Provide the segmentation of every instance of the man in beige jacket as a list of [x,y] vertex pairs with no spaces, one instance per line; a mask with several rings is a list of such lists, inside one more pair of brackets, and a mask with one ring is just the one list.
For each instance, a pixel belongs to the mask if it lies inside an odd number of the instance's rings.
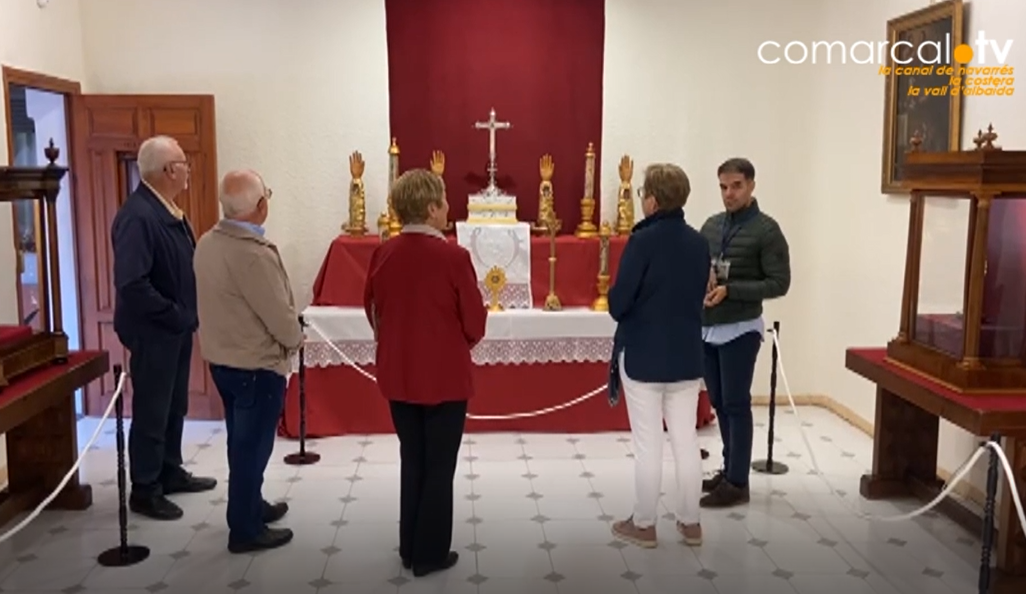
[[225,174],[218,191],[224,218],[197,242],[194,261],[197,289],[200,347],[224,404],[228,444],[229,480],[227,514],[230,553],[244,553],[283,546],[292,540],[292,530],[270,528],[266,525],[281,519],[287,511],[287,503],[268,504],[261,495],[263,476],[273,448],[292,358],[304,340],[287,274],[275,245],[265,238],[263,225],[267,218],[271,192],[257,173],[243,169]]

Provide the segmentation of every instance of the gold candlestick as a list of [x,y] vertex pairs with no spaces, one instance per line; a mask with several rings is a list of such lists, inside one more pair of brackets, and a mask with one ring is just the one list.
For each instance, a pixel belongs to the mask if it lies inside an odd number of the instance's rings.
[[577,227],[575,234],[578,238],[591,238],[595,237],[597,233],[597,229],[595,225],[592,221],[595,209],[594,188],[595,164],[595,159],[596,155],[593,147],[593,143],[589,143],[586,153],[585,188],[583,197],[580,204],[581,212],[581,221]]
[[608,300],[608,295],[610,278],[609,269],[609,248],[610,238],[613,233],[611,225],[606,221],[601,224],[601,228],[599,232],[599,273],[597,279],[597,287],[598,295],[592,305],[592,311],[608,311],[609,307]]
[[393,186],[399,175],[399,157],[400,151],[395,138],[393,136],[389,150],[389,172],[388,195],[388,238],[394,237],[400,233],[402,226],[398,219],[392,202],[391,191]]
[[494,266],[487,273],[484,283],[489,293],[489,311],[496,312],[503,311],[503,307],[500,302],[501,293],[507,281],[504,270],[498,266]]
[[386,241],[389,237],[389,219],[388,212],[386,211],[380,214],[377,220],[378,235],[381,241]]
[[539,234],[548,232],[549,228],[548,222],[552,219],[561,229],[561,223],[556,216],[554,210],[554,202],[553,189],[551,181],[554,171],[554,162],[551,155],[547,154],[542,156],[539,162],[539,168],[542,181],[539,188],[539,208],[537,224],[531,229]]
[[556,253],[556,239],[559,228],[553,215],[547,220],[547,230],[549,238],[549,290],[543,305],[544,311],[560,311],[562,308],[561,303],[555,291],[556,265],[557,260]]
[[349,219],[343,226],[343,232],[353,236],[362,236],[368,233],[366,225],[366,204],[364,183],[362,179],[365,169],[365,163],[359,151],[354,151],[349,158],[351,177],[348,206],[349,214]]
[[617,209],[617,217],[615,225],[616,234],[623,236],[631,234],[634,224],[634,199],[632,187],[633,162],[628,155],[624,155],[619,163],[620,187],[618,192]]

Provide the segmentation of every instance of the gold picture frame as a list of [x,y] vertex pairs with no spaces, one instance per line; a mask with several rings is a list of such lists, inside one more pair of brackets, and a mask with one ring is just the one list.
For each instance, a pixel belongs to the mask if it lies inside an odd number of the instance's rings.
[[[887,21],[886,71],[881,184],[882,194],[909,194],[903,186],[901,173],[903,157],[910,147],[910,139],[918,131],[922,138],[921,151],[955,151],[961,149],[962,96],[958,94],[908,96],[909,86],[934,87],[947,85],[950,76],[935,74],[923,76],[897,75],[894,69],[894,55],[890,50],[900,41],[905,41],[915,48],[928,41],[939,42],[942,49],[944,64],[937,66],[952,66],[949,62],[954,49],[964,41],[964,6],[962,0],[947,0]],[[899,56],[899,67],[917,66],[918,60],[915,50],[908,50],[906,57]]]

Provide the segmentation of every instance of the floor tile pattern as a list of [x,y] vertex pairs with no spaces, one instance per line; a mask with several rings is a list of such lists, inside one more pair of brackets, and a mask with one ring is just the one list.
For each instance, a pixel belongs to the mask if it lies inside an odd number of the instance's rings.
[[[692,593],[697,594],[901,594],[975,592],[980,540],[935,513],[904,523],[868,522],[860,514],[895,515],[915,508],[911,502],[867,502],[858,497],[858,480],[871,464],[871,440],[826,410],[802,407],[797,418],[788,412],[777,415],[775,454],[790,470],[781,476],[753,475],[750,505],[703,514],[705,545],[691,550],[677,542],[672,516],[666,509],[658,527],[660,547],[646,551],[612,540],[610,522],[630,514],[633,487],[631,443],[628,434],[470,434],[465,437],[457,473],[454,547],[462,554],[458,566],[444,574],[417,580],[401,568],[397,555],[398,449],[394,435],[351,436],[317,440],[309,445],[323,457],[320,463],[305,467],[286,466],[281,458],[296,449],[296,442],[279,440],[266,476],[265,497],[289,502],[291,509],[283,524],[295,529],[296,541],[283,549],[251,555],[230,556],[225,549],[226,465],[224,431],[218,423],[188,423],[186,456],[191,471],[221,480],[216,492],[177,497],[186,517],[175,523],[158,523],[130,515],[130,541],[150,547],[151,557],[134,567],[116,569],[98,566],[96,554],[118,543],[114,437],[111,424],[83,463],[83,475],[94,487],[95,506],[85,513],[45,512],[16,537],[0,545],[0,593],[79,593],[168,594],[288,592],[298,594],[412,594],[422,592],[462,594]],[[756,409],[756,459],[766,455],[766,408]],[[719,467],[717,429],[712,427],[702,431],[702,443],[713,452],[705,471]],[[817,475],[799,430],[806,432],[823,475]],[[673,475],[667,449],[663,491],[672,493]],[[88,438],[97,421],[82,419],[79,434]]]

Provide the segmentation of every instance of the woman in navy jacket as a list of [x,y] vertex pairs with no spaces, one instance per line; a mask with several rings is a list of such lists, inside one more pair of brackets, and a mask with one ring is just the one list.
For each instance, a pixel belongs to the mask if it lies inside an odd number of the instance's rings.
[[614,524],[613,535],[620,539],[649,549],[656,546],[657,507],[661,489],[664,434],[663,421],[668,429],[676,466],[675,512],[678,530],[687,545],[700,545],[699,501],[701,494],[701,459],[696,426],[700,383],[703,373],[702,315],[710,274],[709,243],[684,220],[683,208],[690,193],[690,182],[682,168],[668,163],[648,166],[639,194],[645,219],[635,226],[621,258],[614,286],[609,291],[609,313],[618,323],[614,339],[610,393],[614,403],[619,397],[618,383],[622,383],[631,427],[635,465],[636,500],[632,517]]

